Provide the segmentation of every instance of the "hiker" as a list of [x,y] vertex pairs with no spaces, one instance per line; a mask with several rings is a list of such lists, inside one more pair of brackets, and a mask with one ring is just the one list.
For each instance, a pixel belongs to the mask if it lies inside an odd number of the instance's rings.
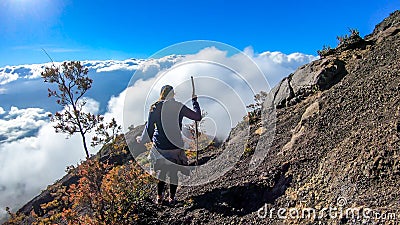
[[143,144],[152,141],[154,145],[150,151],[150,160],[154,160],[154,170],[156,171],[160,170],[158,177],[156,204],[162,204],[165,186],[166,177],[167,173],[169,177],[169,192],[168,203],[172,206],[175,202],[175,196],[178,184],[178,165],[188,165],[188,159],[183,149],[184,147],[184,143],[181,134],[183,116],[196,121],[201,121],[201,110],[195,94],[192,98],[193,110],[174,99],[175,94],[172,86],[166,85],[161,88],[160,97],[150,108],[148,119],[145,129],[144,129],[141,137],[138,137],[138,142]]

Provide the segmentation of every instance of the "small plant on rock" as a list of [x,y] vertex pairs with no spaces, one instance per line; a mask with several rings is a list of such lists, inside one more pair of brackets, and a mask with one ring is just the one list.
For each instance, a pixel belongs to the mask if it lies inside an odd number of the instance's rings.
[[362,39],[359,34],[359,31],[357,29],[349,28],[349,34],[348,34],[341,36],[337,36],[337,40],[339,41],[339,45],[343,45],[350,44],[354,41],[352,40],[357,40]]
[[334,49],[333,49],[328,45],[324,45],[322,49],[321,50],[317,50],[318,55],[322,58],[323,57],[330,55],[334,53]]

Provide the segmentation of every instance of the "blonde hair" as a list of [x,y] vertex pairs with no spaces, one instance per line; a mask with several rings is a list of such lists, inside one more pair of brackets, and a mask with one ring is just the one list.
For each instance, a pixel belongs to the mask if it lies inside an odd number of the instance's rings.
[[160,101],[173,98],[174,96],[174,92],[173,87],[169,85],[166,85],[161,88],[161,90],[159,100]]

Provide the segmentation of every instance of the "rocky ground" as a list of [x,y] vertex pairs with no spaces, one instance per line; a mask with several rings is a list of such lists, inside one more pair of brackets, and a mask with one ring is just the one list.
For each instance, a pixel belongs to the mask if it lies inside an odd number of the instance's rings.
[[[214,152],[208,154],[211,159],[223,151],[250,149],[230,171],[218,179],[205,185],[192,187],[180,187],[177,194],[178,204],[174,207],[154,205],[150,199],[143,202],[150,211],[154,212],[141,220],[141,223],[154,224],[365,224],[397,224],[400,220],[400,192],[398,187],[400,175],[399,153],[400,146],[400,11],[396,11],[376,27],[373,33],[354,42],[343,43],[318,60],[302,67],[282,81],[268,96],[264,106],[276,106],[276,132],[270,148],[268,134],[259,127],[269,127],[271,119],[263,119],[251,125],[249,137],[246,122],[239,124],[232,132],[227,143]],[[249,170],[249,164],[256,145],[260,148],[269,149],[265,159],[256,170]],[[28,213],[36,202],[32,201],[22,211]],[[354,215],[346,214],[347,209],[355,210]],[[120,163],[124,163],[124,159],[120,158]]]
[[[400,142],[400,73],[400,12],[398,11],[376,27],[375,31],[358,45],[347,48],[340,46],[340,50],[317,61],[300,68],[283,81],[288,80],[292,83],[287,92],[276,89],[274,103],[277,109],[276,134],[266,159],[257,170],[249,172],[248,167],[251,156],[246,157],[236,165],[234,169],[216,181],[204,186],[194,187],[182,187],[177,198],[183,202],[175,208],[155,207],[160,216],[153,223],[161,221],[173,224],[289,224],[313,224],[317,223],[328,224],[382,223],[393,224],[400,222],[400,199],[398,185],[400,170],[399,160]],[[293,216],[286,215],[287,219],[279,219],[276,211],[280,208],[289,209],[298,209],[299,215],[293,210]],[[301,216],[304,208],[314,208],[318,214],[309,218]],[[252,130],[250,139],[258,139],[258,146],[263,148],[265,136],[257,136]],[[345,209],[359,209],[359,219],[345,213]],[[330,216],[321,209],[337,207]],[[258,211],[262,206],[268,210],[266,216],[264,211]],[[396,213],[397,219],[386,218],[394,215],[390,213]],[[299,75],[307,76],[300,83]],[[241,132],[234,129],[232,137]],[[276,210],[270,214],[271,208]],[[283,98],[281,93],[287,93]]]

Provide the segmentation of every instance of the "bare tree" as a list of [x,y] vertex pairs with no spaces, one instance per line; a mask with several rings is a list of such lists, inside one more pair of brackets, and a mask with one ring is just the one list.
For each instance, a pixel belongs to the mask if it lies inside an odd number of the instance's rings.
[[56,102],[63,107],[63,110],[58,112],[51,116],[51,121],[58,122],[54,127],[57,133],[59,132],[68,134],[68,137],[75,133],[79,133],[81,136],[83,145],[87,158],[89,158],[89,153],[87,148],[85,135],[98,124],[102,122],[104,118],[100,115],[95,115],[91,113],[82,111],[84,106],[85,106],[86,102],[84,95],[91,87],[93,80],[88,77],[88,69],[83,67],[80,61],[73,61],[69,62],[65,62],[58,68],[53,65],[52,67],[46,67],[44,72],[40,73],[45,82],[57,84],[58,90],[54,90],[48,89],[48,96],[57,98]]

